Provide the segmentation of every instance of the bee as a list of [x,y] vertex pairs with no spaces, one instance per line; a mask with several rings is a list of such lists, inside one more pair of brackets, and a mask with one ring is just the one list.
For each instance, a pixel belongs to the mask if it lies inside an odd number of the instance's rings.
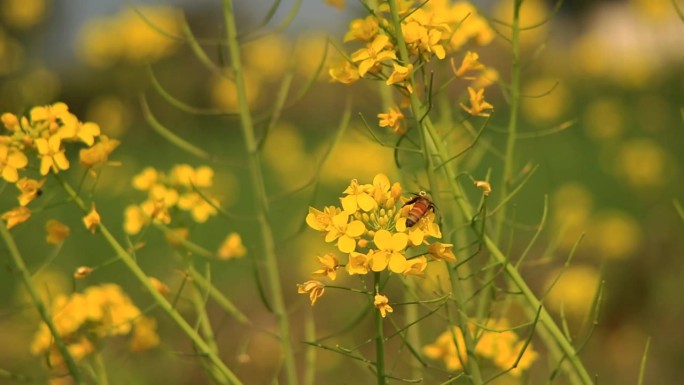
[[417,194],[414,194],[415,196],[405,203],[403,206],[413,204],[413,206],[409,212],[406,222],[407,229],[414,226],[419,220],[427,214],[429,210],[435,211],[435,205],[430,199],[426,191],[421,191]]

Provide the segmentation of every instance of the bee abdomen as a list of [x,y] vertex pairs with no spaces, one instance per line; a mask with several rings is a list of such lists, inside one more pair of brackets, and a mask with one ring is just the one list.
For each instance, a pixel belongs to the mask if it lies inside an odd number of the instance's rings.
[[417,200],[409,212],[406,223],[406,227],[411,227],[415,225],[427,212],[430,208],[430,203],[423,200]]

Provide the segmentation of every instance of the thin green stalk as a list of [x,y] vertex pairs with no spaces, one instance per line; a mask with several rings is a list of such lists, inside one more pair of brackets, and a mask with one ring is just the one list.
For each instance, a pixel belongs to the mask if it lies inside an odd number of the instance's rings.
[[[205,295],[202,291],[202,286],[195,281],[192,281],[195,283],[192,297],[192,301],[198,318],[197,322],[202,336],[213,353],[218,355],[219,351],[211,324],[206,309],[208,290]],[[207,369],[214,381],[220,384],[227,384],[227,378],[214,366],[209,366]]]
[[94,369],[98,385],[109,385],[109,382],[106,367],[103,356],[101,350],[95,353],[93,359]]
[[[156,289],[152,284],[145,272],[140,268],[135,260],[116,239],[104,224],[100,222],[98,229],[105,239],[116,253],[119,258],[140,283],[148,292],[157,304],[181,329],[194,343],[200,355],[205,356],[228,379],[231,384],[237,385],[242,383],[194,329],[174,308],[172,304],[160,293]],[[88,206],[85,203],[77,194],[75,190],[58,175],[54,177],[70,197],[73,202],[86,214],[89,210]]]
[[[376,376],[378,385],[386,385],[385,360],[385,343],[383,327],[383,318],[379,309],[375,309],[376,333],[375,337],[376,347]],[[374,272],[374,279],[375,293],[379,295],[381,280],[381,276],[380,272]]]
[[72,376],[75,383],[80,385],[85,383],[77,366],[75,361],[69,352],[47,309],[40,296],[34,284],[29,271],[22,257],[14,240],[10,234],[4,222],[0,223],[0,234],[5,242],[14,263],[16,267],[19,271],[35,306],[42,319],[48,327],[54,339],[54,343],[64,360],[69,371]]
[[290,337],[290,327],[283,294],[278,262],[275,252],[275,244],[271,227],[269,221],[269,202],[264,183],[263,173],[251,114],[249,110],[246,88],[232,0],[223,0],[224,17],[226,26],[226,40],[230,55],[237,93],[239,107],[239,112],[245,146],[248,154],[248,161],[252,191],[255,201],[255,214],[259,224],[265,261],[266,274],[269,284],[273,311],[278,325],[281,347],[284,358],[285,376],[288,384],[293,385],[298,383],[294,353]]
[[[420,134],[421,146],[425,163],[425,168],[430,187],[433,192],[432,197],[438,207],[443,207],[440,202],[439,186],[438,179],[435,173],[436,165],[441,163],[448,157],[442,157],[440,162],[435,162],[434,154],[439,140],[435,135],[430,118],[425,115],[425,107],[414,93],[410,93],[410,102],[413,115]],[[474,343],[466,320],[458,323],[464,335],[469,357],[466,364],[467,371],[474,384],[482,384],[482,379],[477,359],[474,355]],[[398,12],[398,8],[395,0],[388,0],[399,51],[399,57],[402,63],[410,63],[409,53],[402,34],[401,21]],[[450,279],[455,297],[461,310],[465,313],[464,300],[464,292],[461,287],[461,283],[454,269],[449,269]],[[417,89],[414,74],[410,73],[409,78],[410,83]]]

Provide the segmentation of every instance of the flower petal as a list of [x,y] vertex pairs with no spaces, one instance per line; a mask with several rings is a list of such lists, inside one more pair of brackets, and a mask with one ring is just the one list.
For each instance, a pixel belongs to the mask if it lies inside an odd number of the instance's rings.
[[364,223],[358,220],[355,220],[350,223],[347,226],[346,234],[351,237],[356,237],[360,236],[364,233],[366,229]]
[[339,250],[344,253],[350,253],[354,251],[356,246],[356,241],[352,238],[346,235],[342,235],[339,239],[337,245]]
[[377,231],[374,237],[374,242],[378,249],[382,250],[386,250],[391,248],[392,244],[392,236],[390,232],[386,230],[382,229]]
[[377,203],[370,195],[366,194],[360,194],[356,197],[358,197],[358,204],[361,208],[363,210],[367,212],[373,209],[377,206]]
[[398,274],[403,273],[406,269],[408,264],[405,257],[399,253],[394,253],[390,256],[389,263],[389,267],[391,271]]

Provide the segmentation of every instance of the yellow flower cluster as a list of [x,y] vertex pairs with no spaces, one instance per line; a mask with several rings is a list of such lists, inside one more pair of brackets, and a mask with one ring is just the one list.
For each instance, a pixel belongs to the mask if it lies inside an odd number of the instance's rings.
[[0,136],[0,175],[6,182],[14,183],[20,192],[18,199],[20,206],[2,215],[9,228],[30,218],[30,211],[26,206],[40,195],[44,180],[32,179],[24,174],[33,157],[38,163],[37,167],[41,176],[69,169],[71,165],[66,153],[66,143],[77,142],[86,146],[79,151],[80,163],[90,170],[107,162],[109,156],[120,143],[116,140],[110,139],[100,133],[100,127],[94,122],[82,122],[70,111],[65,103],[59,102],[51,105],[35,107],[30,110],[28,116],[20,116],[10,113],[3,113],[0,117],[5,130]]
[[[133,334],[128,346],[134,351],[142,351],[156,346],[159,342],[159,338],[156,332],[156,321],[151,318],[145,317],[118,285],[114,284],[103,284],[98,286],[91,286],[82,293],[74,293],[68,296],[62,294],[55,297],[51,307],[52,320],[59,334],[67,346],[69,352],[77,362],[95,350],[98,342],[107,337]],[[48,354],[50,366],[58,366],[62,364],[63,360],[55,345],[54,340],[47,324],[42,323],[34,338],[31,347],[31,352],[35,355]]]
[[[476,331],[474,325],[469,325],[471,333],[477,332],[479,338],[475,347],[475,354],[479,356],[490,360],[498,367],[503,370],[511,369],[520,355],[526,341],[520,340],[517,334],[513,332],[504,318],[487,326],[487,330],[480,329]],[[439,334],[434,343],[424,346],[422,351],[427,357],[437,360],[444,360],[447,369],[453,371],[463,370],[463,366],[467,361],[466,347],[462,331],[458,326]],[[530,343],[526,348],[516,367],[510,370],[510,374],[517,377],[521,375],[523,370],[528,369],[538,357],[538,353],[534,351]]]
[[[428,262],[427,255],[436,260],[440,259],[450,261],[456,260],[452,250],[453,245],[429,241],[441,238],[440,226],[434,221],[436,213],[424,204],[413,211],[412,216],[417,216],[415,224],[406,223],[416,203],[402,204],[402,187],[398,182],[392,184],[386,175],[377,173],[372,184],[359,184],[357,180],[352,180],[340,200],[342,207],[331,206],[325,207],[322,211],[311,207],[306,218],[307,224],[312,228],[325,234],[325,242],[335,243],[337,250],[347,256],[347,263],[344,268],[349,275],[361,275],[388,270],[395,274],[422,276]],[[317,257],[321,268],[313,272],[313,276],[327,277],[332,280],[336,279],[337,270],[343,267],[334,252]],[[324,284],[314,280],[299,286],[299,293],[310,293],[312,303],[323,294]]]
[[128,234],[135,235],[151,220],[155,220],[165,224],[171,223],[171,210],[178,209],[189,212],[193,220],[198,223],[205,223],[209,217],[217,214],[217,207],[221,204],[215,199],[209,198],[199,193],[198,189],[212,187],[214,170],[207,166],[194,168],[186,164],[180,164],[174,166],[167,175],[151,167],[146,168],[132,179],[133,188],[148,192],[148,198],[141,204],[128,206],[125,210],[125,216],[124,229]]
[[175,50],[176,46],[174,37],[181,35],[181,20],[177,9],[168,6],[154,5],[136,6],[136,10],[125,8],[120,12],[112,16],[93,18],[86,23],[80,32],[80,51],[86,62],[93,67],[106,68],[115,65],[119,60],[137,64],[142,64],[156,61],[167,56]]

